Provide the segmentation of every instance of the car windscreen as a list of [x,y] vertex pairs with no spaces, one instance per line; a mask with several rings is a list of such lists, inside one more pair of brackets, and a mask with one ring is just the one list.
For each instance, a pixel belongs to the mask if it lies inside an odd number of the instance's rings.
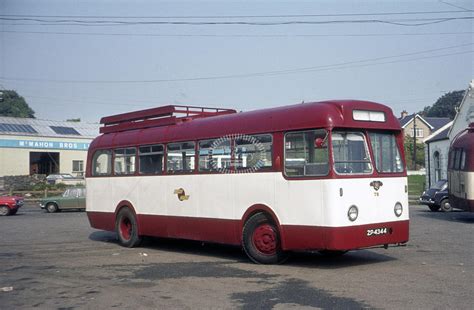
[[439,181],[432,186],[432,189],[438,190],[445,189],[443,188],[447,185],[447,181],[445,180],[441,180]]

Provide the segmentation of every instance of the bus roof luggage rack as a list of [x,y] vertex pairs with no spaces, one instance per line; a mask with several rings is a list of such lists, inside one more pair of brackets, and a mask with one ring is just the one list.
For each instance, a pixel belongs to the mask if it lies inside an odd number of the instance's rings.
[[137,111],[109,116],[101,118],[100,123],[104,125],[104,126],[100,128],[100,133],[107,133],[124,131],[154,127],[173,125],[184,121],[188,121],[197,118],[209,117],[236,113],[234,109],[215,108],[191,106],[171,105]]

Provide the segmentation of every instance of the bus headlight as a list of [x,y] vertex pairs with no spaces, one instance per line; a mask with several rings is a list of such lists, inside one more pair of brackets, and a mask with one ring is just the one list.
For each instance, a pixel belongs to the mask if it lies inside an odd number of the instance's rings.
[[355,221],[357,219],[358,215],[358,208],[354,205],[352,206],[348,209],[348,213],[347,214],[350,221]]
[[394,212],[397,217],[400,217],[401,216],[403,212],[403,208],[401,203],[397,202],[394,207]]

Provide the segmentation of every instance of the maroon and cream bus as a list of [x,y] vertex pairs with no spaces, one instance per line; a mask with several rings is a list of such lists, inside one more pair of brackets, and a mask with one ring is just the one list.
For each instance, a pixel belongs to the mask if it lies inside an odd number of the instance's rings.
[[279,263],[291,250],[318,250],[324,253],[343,253],[349,250],[404,244],[409,239],[409,224],[407,182],[403,148],[403,133],[390,108],[380,104],[364,101],[347,100],[307,103],[238,113],[234,110],[181,106],[167,106],[101,118],[101,134],[90,144],[87,166],[87,214],[93,228],[117,232],[120,244],[127,247],[138,246],[143,236],[152,236],[198,240],[242,246],[252,261],[259,263]]
[[471,123],[468,128],[457,135],[453,140],[450,147],[448,168],[449,198],[452,207],[462,209],[470,212],[474,212],[474,123]]

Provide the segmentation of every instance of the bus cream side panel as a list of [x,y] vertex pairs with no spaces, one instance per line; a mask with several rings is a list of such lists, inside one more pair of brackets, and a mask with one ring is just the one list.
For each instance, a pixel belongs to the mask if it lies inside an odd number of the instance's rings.
[[474,200],[474,172],[465,172],[466,175],[465,180],[465,187],[467,199],[472,200]]
[[166,181],[166,186],[163,186],[163,190],[155,191],[155,195],[161,195],[165,197],[167,211],[166,214],[171,216],[198,217],[199,194],[196,189],[198,189],[196,175],[173,175],[163,177]]
[[135,209],[136,213],[141,213],[140,207],[138,201],[139,193],[140,195],[139,177],[131,176],[125,176],[123,177],[114,177],[111,181],[109,191],[112,197],[112,212],[114,212],[119,203],[124,200],[130,202]]
[[234,174],[233,177],[234,182],[233,191],[233,197],[235,209],[234,218],[237,219],[241,219],[249,207],[259,204],[267,207],[273,210],[277,217],[279,217],[278,211],[276,209],[275,204],[275,177],[282,174],[276,173],[245,173],[241,174]]
[[[235,197],[242,193],[237,192],[234,185],[237,175],[233,174],[214,174],[210,175],[199,175],[195,176],[196,188],[196,193],[189,193],[190,195],[189,199],[197,200],[198,205],[198,216],[205,218],[234,219],[234,215]],[[249,180],[255,176],[254,174],[248,177]]]
[[286,180],[280,173],[275,179],[275,210],[280,220],[280,224],[290,225],[324,226],[323,204],[325,194],[322,190],[324,180]]
[[96,177],[92,178],[86,178],[86,185],[87,189],[86,194],[86,211],[110,212],[114,213],[115,209],[115,205],[112,204],[112,197],[110,194],[110,178],[104,177]]
[[[325,201],[327,208],[325,208],[325,226],[334,227],[363,225],[367,224],[406,220],[408,219],[408,198],[405,192],[406,178],[384,178],[344,179],[326,180],[324,190],[326,192]],[[348,219],[348,210],[354,204],[358,209],[358,218],[353,222]],[[401,217],[397,217],[394,212],[394,207],[397,201],[403,204],[403,212]],[[380,181],[384,184],[377,190],[369,184],[373,181]]]
[[136,208],[138,213],[143,214],[168,215],[168,199],[169,197],[167,189],[168,188],[167,181],[167,177],[163,176],[142,176],[137,178],[139,182],[137,189],[139,193],[138,200],[138,205],[134,207]]

